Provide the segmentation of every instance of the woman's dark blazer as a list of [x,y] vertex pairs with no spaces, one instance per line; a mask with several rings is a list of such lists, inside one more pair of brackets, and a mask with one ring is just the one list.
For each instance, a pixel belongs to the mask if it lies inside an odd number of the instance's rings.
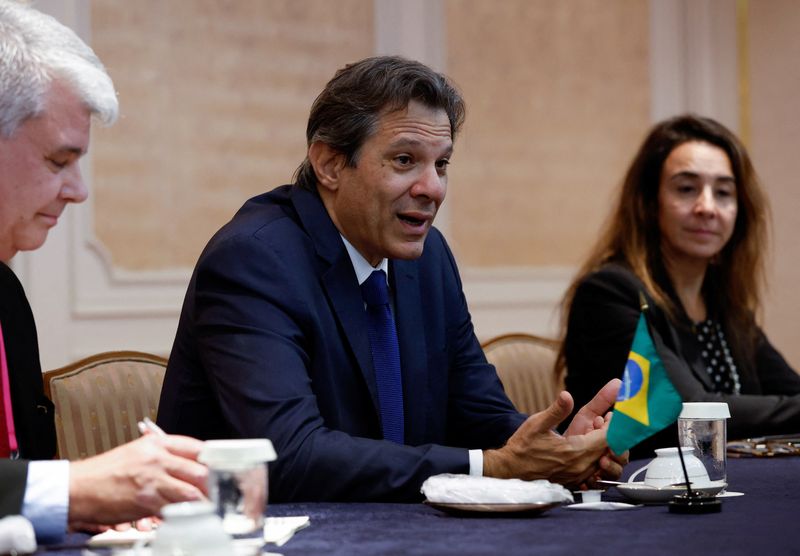
[[53,405],[43,392],[43,382],[40,364],[37,335],[32,312],[21,284],[12,271],[4,264],[0,262],[0,319],[6,352],[15,427],[21,458],[28,459],[51,459],[55,454],[56,443]]
[[[731,418],[728,423],[728,435],[730,439],[772,434],[800,432],[800,377],[771,345],[761,330],[757,330],[757,343],[754,368],[747,370],[739,360],[735,363],[740,370],[741,394],[737,395],[714,393],[701,356],[701,348],[692,329],[692,324],[685,315],[678,324],[671,323],[665,311],[654,303],[641,282],[629,269],[619,264],[610,263],[585,278],[578,286],[569,315],[565,344],[567,370],[566,386],[573,396],[577,408],[588,402],[609,379],[622,376],[640,314],[639,292],[644,293],[649,306],[648,315],[651,330],[661,338],[663,345],[661,356],[670,378],[684,401],[720,401],[729,403]],[[677,445],[677,427],[672,426],[646,440],[631,451],[631,457],[652,457],[654,448]]]

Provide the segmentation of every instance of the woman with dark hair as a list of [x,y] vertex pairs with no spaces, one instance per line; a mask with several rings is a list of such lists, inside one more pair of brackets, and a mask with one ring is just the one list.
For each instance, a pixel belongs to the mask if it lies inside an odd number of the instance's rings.
[[[732,438],[800,431],[800,377],[768,341],[756,322],[763,282],[768,220],[767,204],[745,148],[730,131],[714,120],[686,114],[657,124],[645,140],[627,172],[617,204],[599,240],[567,292],[562,305],[565,334],[557,365],[558,371],[566,374],[566,385],[580,408],[608,379],[622,375],[641,310],[640,292],[646,298],[650,327],[663,343],[661,355],[668,373],[684,401],[725,401],[731,409],[727,435]],[[633,449],[632,457],[652,456],[653,448],[676,445],[677,434],[672,426]]]

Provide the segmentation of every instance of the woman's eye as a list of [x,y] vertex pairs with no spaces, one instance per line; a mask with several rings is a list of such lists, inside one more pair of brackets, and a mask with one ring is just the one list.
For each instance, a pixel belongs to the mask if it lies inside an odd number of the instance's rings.
[[436,167],[441,170],[444,170],[450,163],[449,159],[441,159],[436,162]]

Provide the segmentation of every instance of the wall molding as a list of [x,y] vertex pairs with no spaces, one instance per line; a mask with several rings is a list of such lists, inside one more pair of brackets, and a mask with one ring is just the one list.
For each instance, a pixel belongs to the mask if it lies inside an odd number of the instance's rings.
[[463,288],[473,320],[477,335],[483,340],[501,334],[513,332],[527,332],[549,337],[557,337],[560,324],[559,306],[563,295],[577,270],[571,267],[545,267],[525,266],[521,267],[478,268],[468,267],[462,269]]
[[[53,368],[90,354],[111,349],[135,349],[163,354],[170,350],[191,269],[176,268],[155,272],[132,272],[115,267],[109,253],[93,232],[91,195],[86,204],[68,209],[42,249],[15,257],[14,266],[28,293],[37,319],[43,368]],[[736,4],[725,0],[650,0],[651,70],[651,117],[656,121],[689,109],[711,115],[737,131],[739,122],[736,26]],[[573,274],[574,268],[530,267],[478,268],[462,267],[464,289],[478,336],[483,339],[505,332],[526,331],[554,337],[559,329],[557,306]],[[447,72],[445,43],[446,24],[444,0],[375,0],[375,53],[395,53],[420,60]],[[39,0],[37,7],[75,29],[80,36],[89,40],[91,4],[84,0]],[[437,226],[447,236],[450,217],[445,204],[437,219]],[[82,162],[85,176],[91,177],[91,157]],[[459,193],[453,187],[450,200]]]

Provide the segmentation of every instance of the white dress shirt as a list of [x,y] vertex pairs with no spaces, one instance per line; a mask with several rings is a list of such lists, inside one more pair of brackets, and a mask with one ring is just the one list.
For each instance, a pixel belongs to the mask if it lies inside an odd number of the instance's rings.
[[60,542],[66,533],[69,498],[69,460],[43,460],[29,462],[26,486],[23,502],[22,515],[32,523],[39,542],[46,543]]

